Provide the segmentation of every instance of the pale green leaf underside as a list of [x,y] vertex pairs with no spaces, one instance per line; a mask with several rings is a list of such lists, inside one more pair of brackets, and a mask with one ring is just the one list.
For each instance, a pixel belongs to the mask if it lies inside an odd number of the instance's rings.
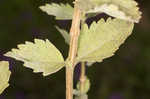
[[93,22],[89,29],[85,23],[83,26],[81,30],[81,33],[79,39],[78,54],[77,58],[77,62],[81,61],[92,62],[100,62],[104,59],[112,56],[122,43],[124,43],[125,39],[130,35],[133,29],[134,24],[131,22],[124,21],[119,19],[110,19],[110,17],[105,23],[104,19],[102,19],[97,23]]
[[59,4],[61,5],[54,3],[50,4],[47,4],[43,6],[40,6],[40,9],[45,12],[49,15],[57,16],[56,17],[56,19],[59,20],[65,20],[72,19],[73,12],[73,8],[68,4]]
[[11,73],[9,70],[9,63],[6,61],[0,61],[0,95],[9,85],[9,83],[8,83]]
[[[90,0],[82,1],[84,0],[79,0],[79,8],[84,11],[86,11],[86,13],[105,13],[109,15],[120,19],[127,20],[129,21],[138,23],[141,17],[141,12],[140,12],[138,7],[136,6],[138,5],[136,1],[132,0]],[[87,3],[85,3],[85,2],[89,2]],[[82,2],[83,2],[84,2],[83,4]]]
[[30,68],[32,68],[34,72],[43,72],[44,77],[45,76],[56,72],[61,69],[61,68],[64,67],[64,63],[65,65],[63,57],[57,48],[48,40],[44,41],[45,40],[35,39],[34,42],[36,43],[29,42],[25,42],[25,44],[22,44],[18,45],[18,49],[11,49],[13,50],[5,54],[5,56],[11,57],[24,62],[24,66]]
[[68,32],[66,30],[60,29],[60,28],[56,26],[56,29],[60,32],[64,39],[67,44],[69,44],[70,40],[70,36]]

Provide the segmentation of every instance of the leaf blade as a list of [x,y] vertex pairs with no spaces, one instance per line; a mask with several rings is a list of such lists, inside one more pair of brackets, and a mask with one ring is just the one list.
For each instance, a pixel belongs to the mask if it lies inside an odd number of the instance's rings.
[[11,73],[9,69],[9,63],[6,61],[0,61],[0,95],[9,85],[9,83],[8,83]]
[[114,55],[114,53],[125,40],[131,33],[133,29],[134,24],[130,22],[122,21],[124,20],[114,19],[109,19],[105,22],[102,18],[98,23],[93,22],[91,26],[88,30],[88,27],[85,23],[81,30],[81,34],[79,38],[78,55],[76,60],[79,62],[79,61],[88,62],[100,62],[104,59],[110,57]]
[[57,26],[55,26],[58,31],[60,32],[64,39],[67,44],[69,45],[70,40],[70,36],[68,32],[62,29],[61,29]]
[[56,17],[56,19],[59,20],[65,20],[72,19],[73,12],[73,8],[68,4],[59,4],[61,5],[54,3],[50,4],[47,4],[43,6],[40,6],[40,9],[45,12],[49,15],[57,16]]
[[48,40],[44,41],[39,39],[35,39],[34,42],[36,43],[29,42],[25,42],[25,44],[22,44],[18,45],[18,49],[11,49],[13,50],[5,54],[5,56],[11,57],[24,62],[24,66],[30,68],[34,69],[33,70],[33,72],[43,72],[43,75],[46,76],[53,73],[57,72],[59,70],[64,67],[65,63],[64,62],[63,56],[62,55],[56,47]]
[[134,0],[86,0],[86,2],[90,2],[88,4],[88,7],[85,8],[86,5],[85,5],[85,1],[80,0],[79,1],[78,5],[81,10],[86,12],[87,13],[105,13],[113,17],[114,17],[125,20],[132,22],[138,23],[141,17],[141,13],[142,14],[139,10],[138,3]]

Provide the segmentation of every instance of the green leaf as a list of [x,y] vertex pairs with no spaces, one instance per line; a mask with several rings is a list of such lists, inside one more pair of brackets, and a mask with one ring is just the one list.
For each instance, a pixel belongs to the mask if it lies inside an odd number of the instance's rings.
[[67,44],[69,45],[70,40],[70,36],[68,32],[64,30],[59,28],[59,27],[56,26],[56,29],[60,32],[64,39]]
[[84,24],[81,30],[81,33],[79,39],[78,54],[77,58],[77,62],[83,61],[84,62],[100,62],[104,59],[113,56],[115,52],[119,47],[131,33],[133,29],[134,24],[131,22],[124,21],[119,19],[113,19],[109,18],[106,22],[102,18],[97,24],[96,22],[92,23],[91,27],[89,29],[88,26],[85,24]]
[[[141,12],[139,11],[139,7],[137,7],[138,3],[136,1],[132,0],[90,0],[82,1],[84,0],[79,0],[78,5],[81,10],[86,12],[87,13],[105,13],[113,17],[115,17],[121,19],[131,21],[129,22],[134,22],[138,23],[141,17]],[[86,3],[84,2],[88,2],[88,4]],[[83,2],[85,3],[82,3]]]
[[43,72],[44,77],[45,76],[56,72],[61,69],[65,65],[63,57],[57,48],[48,40],[44,41],[39,39],[35,39],[34,42],[36,43],[28,42],[28,41],[23,44],[18,45],[18,49],[11,49],[13,50],[5,54],[5,56],[11,57],[24,62],[24,66],[27,67],[32,68],[34,72]]
[[0,61],[0,95],[9,85],[9,83],[8,83],[11,73],[9,70],[9,63],[6,61]]
[[73,8],[68,4],[59,4],[61,5],[54,3],[50,4],[46,4],[45,6],[40,6],[40,9],[45,12],[49,15],[57,16],[56,17],[56,19],[59,20],[65,20],[72,19],[73,13]]

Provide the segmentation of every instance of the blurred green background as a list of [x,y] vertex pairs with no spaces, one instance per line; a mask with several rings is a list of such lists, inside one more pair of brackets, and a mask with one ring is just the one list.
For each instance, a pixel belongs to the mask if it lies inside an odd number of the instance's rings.
[[[62,52],[65,58],[67,57],[68,45],[64,43],[64,40],[60,34],[55,28],[55,25],[58,25],[63,28],[69,30],[71,21],[55,21],[55,18],[53,16],[49,16],[42,12],[38,7],[46,3],[56,2],[59,3],[61,2],[64,3],[68,2],[67,0],[0,0],[0,60],[6,60],[10,61],[10,67],[12,74],[10,80],[10,86],[0,95],[0,99],[65,99],[65,68],[56,73],[52,75],[45,77],[42,76],[41,73],[32,73],[32,70],[27,68],[23,67],[22,62],[15,61],[12,59],[3,56],[3,54],[10,50],[12,48],[16,48],[16,45],[22,43],[26,41],[33,41],[34,38],[46,39],[47,38]],[[96,63],[92,66],[87,69],[87,74],[91,81],[91,88],[89,92],[89,99],[150,99],[150,13],[149,0],[137,0],[141,9],[143,13],[142,18],[140,23],[135,25],[133,33],[120,48],[113,57],[109,58],[105,60],[101,63]],[[76,70],[75,82],[79,73],[78,67]],[[92,19],[96,20],[100,18],[99,16]],[[71,4],[71,0],[69,2]]]

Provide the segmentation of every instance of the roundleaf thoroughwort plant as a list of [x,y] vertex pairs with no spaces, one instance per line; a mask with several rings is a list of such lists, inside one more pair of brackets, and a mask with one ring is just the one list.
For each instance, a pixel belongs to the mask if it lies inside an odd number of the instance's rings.
[[[45,76],[49,75],[58,71],[64,67],[66,68],[66,99],[73,99],[73,95],[75,99],[87,99],[88,97],[87,93],[90,87],[90,82],[88,78],[85,74],[85,64],[91,65],[96,62],[102,62],[103,59],[113,56],[115,52],[119,47],[127,38],[132,32],[134,25],[134,23],[138,23],[141,17],[141,13],[139,10],[137,2],[133,0],[75,0],[74,3],[74,8],[68,4],[58,4],[54,3],[41,6],[40,5],[40,9],[45,12],[49,15],[55,16],[56,20],[65,20],[72,19],[72,23],[70,33],[68,33],[64,30],[56,27],[60,32],[64,38],[66,43],[68,43],[70,47],[69,46],[68,58],[64,59],[62,55],[59,51],[48,39],[44,40],[38,39],[34,39],[34,43],[26,41],[25,44],[19,44],[17,49],[13,49],[5,54],[5,56],[11,57],[24,62],[24,66],[33,69],[33,72],[42,72],[44,77]],[[8,81],[11,73],[8,68],[9,64],[5,61],[0,61],[0,93],[2,93],[7,86],[8,88]],[[98,22],[93,22],[89,28],[85,21],[88,17],[94,16],[101,13],[104,13],[115,18],[109,18],[105,21],[102,17]],[[77,89],[73,89],[73,74],[75,66],[80,62],[81,64],[81,73],[79,81],[76,88]]]

